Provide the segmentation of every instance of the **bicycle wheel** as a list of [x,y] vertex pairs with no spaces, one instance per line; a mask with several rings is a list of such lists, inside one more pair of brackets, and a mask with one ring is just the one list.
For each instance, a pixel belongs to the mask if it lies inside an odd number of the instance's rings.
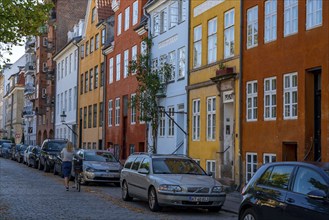
[[75,177],[75,187],[78,192],[80,192],[80,181],[79,174],[76,174]]
[[81,189],[81,187],[80,174],[78,174],[77,177],[77,189],[79,193]]

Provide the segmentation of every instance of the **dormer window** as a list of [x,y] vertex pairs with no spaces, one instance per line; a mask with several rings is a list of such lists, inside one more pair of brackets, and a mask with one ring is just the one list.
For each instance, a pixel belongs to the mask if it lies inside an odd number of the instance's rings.
[[112,9],[115,13],[119,8],[120,4],[120,0],[112,0],[112,5],[111,3],[112,7]]

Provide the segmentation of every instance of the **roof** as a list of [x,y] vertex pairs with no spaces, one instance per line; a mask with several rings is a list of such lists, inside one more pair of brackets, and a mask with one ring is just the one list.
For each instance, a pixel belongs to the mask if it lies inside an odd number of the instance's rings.
[[98,14],[98,18],[99,22],[102,21],[103,21],[108,17],[115,14],[114,13],[113,9],[112,11],[111,0],[97,0],[96,2],[96,6]]

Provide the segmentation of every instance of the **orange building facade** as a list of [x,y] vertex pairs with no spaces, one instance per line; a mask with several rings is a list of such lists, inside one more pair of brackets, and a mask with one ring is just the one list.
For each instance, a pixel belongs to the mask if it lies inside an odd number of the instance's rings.
[[243,19],[242,66],[242,155],[246,181],[248,181],[261,164],[276,161],[329,161],[328,135],[329,79],[329,27],[329,1],[271,1],[243,1],[242,12]]
[[145,124],[139,120],[139,113],[130,104],[132,99],[136,93],[137,85],[136,75],[128,74],[128,69],[129,61],[136,58],[140,54],[141,48],[142,37],[147,36],[146,31],[141,23],[141,19],[143,15],[143,7],[147,0],[125,1],[114,0],[112,3],[112,8],[115,13],[114,18],[115,21],[112,39],[104,48],[104,52],[106,55],[106,78],[105,82],[106,88],[106,100],[104,104],[105,114],[104,126],[105,132],[106,148],[113,152],[118,159],[126,159],[132,152],[144,152],[146,148],[145,135],[146,137]]

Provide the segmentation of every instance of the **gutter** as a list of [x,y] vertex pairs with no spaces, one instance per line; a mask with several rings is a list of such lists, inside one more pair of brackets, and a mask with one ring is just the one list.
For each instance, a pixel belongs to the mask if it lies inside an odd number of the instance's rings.
[[[188,70],[186,75],[187,81],[186,85],[189,86],[190,66],[190,46],[191,36],[190,38],[191,30],[191,24],[190,20],[191,16],[191,1],[188,1],[188,23],[188,34],[187,53],[187,70]],[[187,137],[185,151],[185,155],[188,155],[189,137],[189,125],[190,105],[190,94],[188,89],[186,87],[187,93],[187,102],[186,100],[187,106],[186,105],[187,112],[186,123],[187,133]]]
[[[80,68],[80,49],[78,45],[77,44],[76,40],[72,41],[72,44],[76,46],[78,51],[77,56],[77,75],[77,85],[78,85],[79,85],[79,81],[80,71],[79,66]],[[83,126],[79,123],[78,122],[78,116],[80,112],[79,109],[79,91],[79,87],[77,86],[76,88],[77,88],[76,95],[77,93],[76,100],[76,125],[80,125],[79,126],[75,126],[77,127],[75,128]],[[81,133],[79,128],[78,137],[78,143],[77,145],[78,149],[81,148],[82,144],[82,131]],[[79,39],[79,40],[80,41],[82,38]],[[77,141],[76,139],[75,141]]]

